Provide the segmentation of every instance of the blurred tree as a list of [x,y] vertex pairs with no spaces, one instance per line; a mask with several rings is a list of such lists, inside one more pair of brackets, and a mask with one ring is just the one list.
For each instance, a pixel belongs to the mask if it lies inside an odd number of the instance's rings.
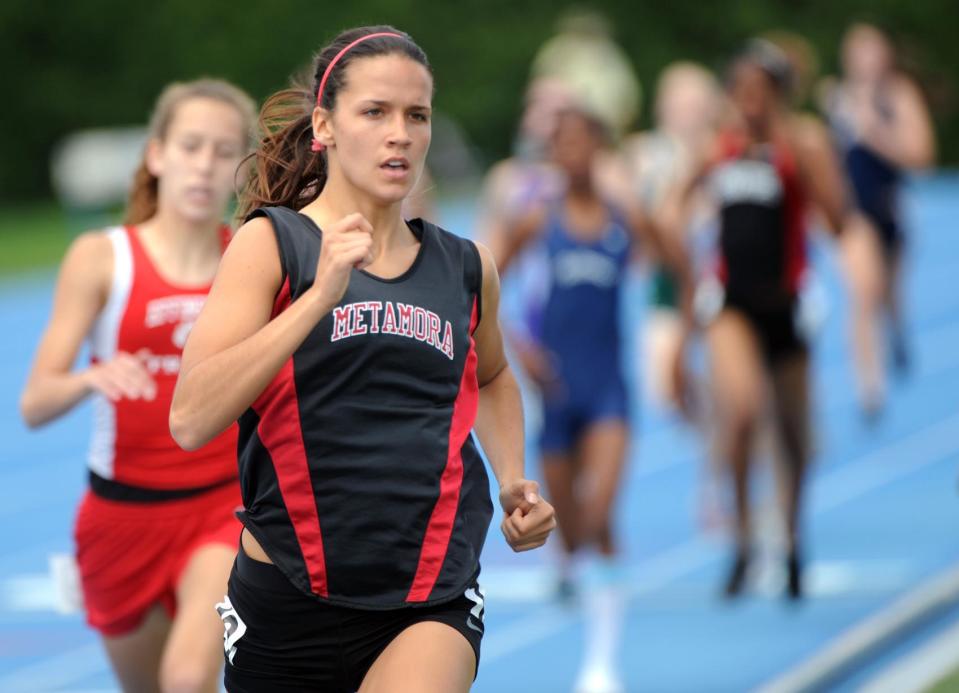
[[[145,119],[159,90],[169,81],[207,74],[228,78],[261,98],[284,85],[289,75],[308,63],[313,52],[342,28],[367,23],[391,23],[411,33],[429,54],[437,76],[436,106],[460,122],[489,161],[504,155],[510,146],[530,63],[538,47],[553,34],[557,17],[567,8],[550,0],[462,0],[456,4],[409,0],[366,0],[356,3],[322,3],[287,0],[242,5],[224,0],[175,0],[143,5],[117,0],[86,0],[80,3],[37,3],[26,0],[6,0],[0,4],[0,60],[5,66],[6,107],[0,113],[2,152],[0,159],[0,200],[8,202],[49,196],[48,156],[58,139],[77,128],[137,124]],[[820,54],[824,71],[834,70],[838,39],[849,20],[868,12],[907,40],[907,55],[918,68],[932,98],[940,142],[940,162],[959,163],[959,118],[951,88],[959,82],[959,44],[954,37],[955,0],[926,0],[908,3],[898,0],[744,0],[734,4],[676,0],[663,4],[598,0],[589,6],[606,14],[622,47],[634,62],[644,86],[652,85],[661,66],[684,56],[718,68],[747,36],[778,27],[805,35]]]

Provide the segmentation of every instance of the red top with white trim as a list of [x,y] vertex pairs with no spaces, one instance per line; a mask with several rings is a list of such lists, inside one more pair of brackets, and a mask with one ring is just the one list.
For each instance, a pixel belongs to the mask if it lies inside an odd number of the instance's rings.
[[[135,227],[116,227],[107,232],[112,244],[114,263],[111,292],[90,336],[91,358],[94,363],[110,361],[118,352],[127,352],[139,358],[156,382],[156,397],[152,400],[121,400],[112,402],[100,394],[94,397],[94,430],[88,459],[91,470],[101,477],[135,487],[160,490],[193,488],[211,485],[236,477],[236,424],[198,451],[186,452],[178,446],[169,432],[169,413],[183,348],[190,330],[205,301],[211,285],[183,286],[174,284],[162,277],[141,245]],[[221,233],[224,250],[229,241],[230,230],[223,226]]]

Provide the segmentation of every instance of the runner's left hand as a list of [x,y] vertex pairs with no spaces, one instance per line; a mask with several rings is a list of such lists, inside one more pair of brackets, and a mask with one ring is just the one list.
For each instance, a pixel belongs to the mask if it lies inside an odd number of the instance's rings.
[[554,508],[539,495],[537,482],[525,479],[519,479],[503,486],[500,492],[500,502],[504,512],[501,529],[510,547],[517,552],[525,551],[537,548],[543,545],[556,525]]

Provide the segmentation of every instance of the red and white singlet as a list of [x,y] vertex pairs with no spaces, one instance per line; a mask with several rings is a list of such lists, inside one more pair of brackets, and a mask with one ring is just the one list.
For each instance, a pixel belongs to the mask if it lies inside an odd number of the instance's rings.
[[[139,358],[157,384],[156,395],[153,401],[122,399],[114,403],[101,394],[94,397],[94,427],[88,459],[91,472],[106,480],[144,489],[169,490],[196,488],[219,484],[237,476],[236,449],[237,427],[233,426],[197,451],[187,452],[179,447],[169,432],[168,417],[184,344],[212,285],[190,286],[177,285],[162,277],[146,253],[134,226],[112,228],[107,233],[112,244],[114,260],[112,284],[107,301],[90,335],[91,358],[94,363],[110,361],[119,352],[127,352]],[[221,230],[224,249],[229,242],[230,231],[225,226]]]

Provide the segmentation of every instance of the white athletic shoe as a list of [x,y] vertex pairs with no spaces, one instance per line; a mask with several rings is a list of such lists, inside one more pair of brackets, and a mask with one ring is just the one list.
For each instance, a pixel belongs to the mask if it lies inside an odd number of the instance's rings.
[[617,675],[613,671],[605,669],[593,669],[581,672],[577,679],[574,689],[574,693],[625,693],[625,687]]

